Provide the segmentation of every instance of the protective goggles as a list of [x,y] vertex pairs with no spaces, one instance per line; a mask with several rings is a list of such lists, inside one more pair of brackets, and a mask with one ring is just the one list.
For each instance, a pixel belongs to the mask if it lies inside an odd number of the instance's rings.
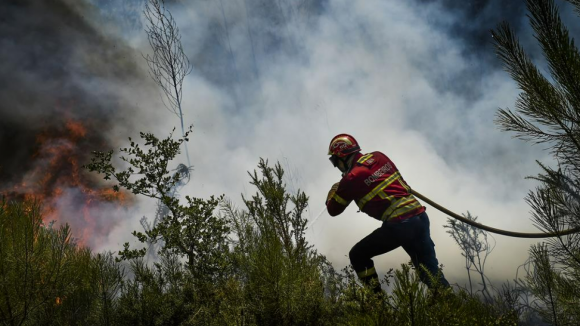
[[337,167],[339,160],[340,160],[339,157],[335,156],[336,155],[331,155],[329,158],[329,159],[335,168],[336,167]]

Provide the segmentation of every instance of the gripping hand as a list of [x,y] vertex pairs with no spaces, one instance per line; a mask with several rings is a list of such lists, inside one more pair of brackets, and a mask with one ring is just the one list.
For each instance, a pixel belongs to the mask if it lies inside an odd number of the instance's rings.
[[327,196],[326,203],[327,205],[332,198],[336,192],[339,186],[339,182],[338,182],[334,184],[333,185],[329,191]]

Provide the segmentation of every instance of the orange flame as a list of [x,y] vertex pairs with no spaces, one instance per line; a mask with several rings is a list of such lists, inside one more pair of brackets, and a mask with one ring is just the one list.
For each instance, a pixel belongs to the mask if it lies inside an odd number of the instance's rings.
[[71,136],[77,139],[85,137],[86,133],[86,129],[80,122],[72,120],[67,120],[66,123],[66,127],[69,131]]
[[116,209],[128,206],[131,201],[127,193],[114,191],[110,188],[105,188],[96,182],[84,171],[79,163],[92,149],[82,149],[83,142],[89,134],[86,127],[79,121],[67,117],[60,129],[41,132],[36,139],[37,151],[33,156],[34,168],[25,175],[21,183],[11,189],[10,193],[26,199],[35,199],[43,202],[42,211],[44,221],[54,221],[71,224],[72,231],[76,238],[80,235],[79,244],[84,244],[92,237],[102,235],[106,237],[116,222],[114,218],[105,219],[101,216],[92,216],[98,212],[103,204],[107,204],[109,208]]

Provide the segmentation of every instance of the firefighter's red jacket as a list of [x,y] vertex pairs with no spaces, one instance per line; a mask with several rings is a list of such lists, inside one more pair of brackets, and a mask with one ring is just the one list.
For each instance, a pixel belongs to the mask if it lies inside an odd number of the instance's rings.
[[421,213],[426,210],[409,191],[410,189],[403,179],[395,165],[387,156],[380,152],[374,152],[363,155],[358,152],[354,159],[354,163],[350,171],[342,178],[336,191],[327,202],[327,208],[330,215],[335,216],[341,214],[350,203],[354,200],[361,211],[378,220],[391,222],[405,219]]

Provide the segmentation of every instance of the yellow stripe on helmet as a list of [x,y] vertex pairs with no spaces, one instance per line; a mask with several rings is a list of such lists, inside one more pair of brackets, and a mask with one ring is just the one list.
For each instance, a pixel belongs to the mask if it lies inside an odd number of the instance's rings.
[[339,137],[333,140],[330,145],[328,155],[333,155],[333,154],[332,150],[335,145],[335,143],[340,142],[344,142],[348,144],[349,145],[353,145],[351,141],[348,137],[344,136],[343,137]]

